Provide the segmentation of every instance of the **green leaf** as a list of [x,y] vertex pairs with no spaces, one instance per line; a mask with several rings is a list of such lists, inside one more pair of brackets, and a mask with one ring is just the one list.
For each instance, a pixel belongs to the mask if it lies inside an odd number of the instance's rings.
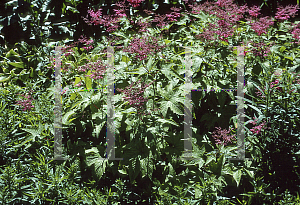
[[68,7],[67,5],[66,10],[69,10],[73,12],[74,13],[80,13],[76,8],[69,6]]
[[205,165],[208,165],[211,161],[215,161],[215,156],[213,155],[208,155],[206,160]]
[[141,169],[141,170],[143,177],[146,176],[148,176],[151,180],[153,172],[155,166],[153,161],[152,159],[152,155],[149,157],[141,159],[140,165]]
[[[34,71],[32,67],[30,70],[30,77],[34,77]],[[23,71],[24,71],[24,70],[23,69]]]
[[78,84],[81,80],[81,78],[80,77],[76,77],[75,79],[74,86]]
[[221,41],[222,44],[226,46],[230,45],[227,43],[229,42],[224,41]]
[[129,61],[130,63],[130,58],[124,55],[122,55],[122,62],[128,63]]
[[17,68],[24,68],[24,66],[23,62],[8,62],[9,64]]
[[95,130],[93,132],[94,136],[98,138],[101,131],[106,122],[106,120],[103,120],[101,123],[95,126]]
[[74,100],[76,98],[77,94],[75,93],[71,93],[71,95],[70,100]]
[[6,54],[6,58],[12,59],[16,60],[20,62],[21,60],[18,53],[17,53],[12,49]]
[[87,166],[93,166],[95,172],[98,179],[101,179],[108,163],[108,159],[104,158],[101,157],[97,148],[98,147],[92,147],[91,149],[85,150],[86,158],[86,162]]
[[202,194],[202,191],[200,189],[196,188],[195,189],[195,198],[197,199],[201,198]]
[[173,41],[167,40],[169,39],[164,39],[165,43],[168,44],[172,42]]
[[289,56],[286,56],[284,57],[292,61],[294,60],[294,58]]
[[254,179],[254,171],[251,171],[247,169],[245,169],[249,176],[253,179]]
[[73,118],[69,120],[70,116],[76,113],[75,112],[74,110],[71,110],[67,112],[62,118],[62,124],[66,125],[70,125],[73,120],[77,118]]
[[182,19],[179,20],[181,21],[177,21],[176,24],[179,25],[186,25],[186,21],[187,22],[189,18],[188,15],[184,15]]
[[210,170],[215,174],[217,175],[221,175],[222,165],[223,167],[224,157],[226,157],[222,154],[219,158],[217,162],[218,163],[213,162],[212,161],[209,165]]
[[281,51],[279,52],[284,52],[282,51],[286,50],[286,47],[282,46],[279,50]]
[[238,187],[239,185],[242,173],[240,169],[238,170],[233,173],[233,177],[237,184]]
[[157,121],[162,123],[163,125],[164,123],[171,124],[176,126],[180,126],[172,119],[160,119],[162,118],[158,119]]
[[148,71],[150,72],[153,67],[153,58],[151,55],[146,65]]
[[123,170],[118,170],[118,172],[124,175],[128,175],[127,174],[126,170],[122,169]]
[[258,108],[254,106],[249,104],[248,106],[249,106],[254,109],[258,112],[260,116],[263,116],[263,114]]
[[[85,77],[85,82],[87,90],[88,89],[92,89],[92,79],[89,77]],[[91,75],[91,70],[90,72],[89,70],[87,75]]]
[[1,76],[0,77],[0,83],[5,82],[11,79],[11,76],[7,76],[9,77],[3,75]]
[[140,171],[140,162],[137,156],[136,158],[135,158],[132,160],[130,160],[131,163],[129,165],[129,173],[130,181],[134,181],[138,175]]
[[41,139],[42,139],[42,135],[41,134],[44,129],[44,127],[41,123],[40,121],[39,123],[39,128],[37,129],[21,128],[23,130],[31,134],[30,136],[25,139],[22,143],[15,146],[15,147],[19,147],[29,142],[29,141],[33,141],[34,142],[37,136],[38,137]]

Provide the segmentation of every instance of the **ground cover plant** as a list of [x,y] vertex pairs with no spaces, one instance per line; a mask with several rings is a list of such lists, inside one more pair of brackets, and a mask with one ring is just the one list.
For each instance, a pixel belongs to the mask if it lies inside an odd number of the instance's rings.
[[[136,13],[140,1],[121,1],[115,5],[119,8],[108,14],[89,8],[87,16],[82,17],[89,26],[102,26],[108,34],[100,39],[91,39],[83,35],[72,44],[63,42],[61,61],[62,75],[62,91],[63,155],[70,157],[69,161],[57,161],[49,160],[54,154],[54,75],[55,68],[54,47],[35,50],[26,44],[18,44],[15,49],[4,51],[1,64],[2,72],[1,82],[9,84],[1,89],[1,155],[0,196],[2,204],[278,204],[299,203],[299,89],[299,42],[300,21],[290,22],[290,18],[297,15],[298,6],[279,7],[275,17],[260,16],[259,7],[238,6],[229,1],[221,0],[199,4],[190,4],[191,13],[174,6],[168,14],[158,15],[152,11],[144,10],[145,15],[127,15],[126,9],[131,6]],[[192,89],[203,89],[215,91],[192,91],[193,132],[192,136],[194,160],[179,160],[183,153],[185,92],[185,50],[182,46],[191,46],[192,66]],[[245,139],[246,157],[253,160],[228,160],[237,155],[236,110],[236,91],[226,91],[237,86],[238,55],[244,55],[245,89]],[[106,157],[107,106],[107,93],[105,89],[108,79],[107,49],[109,45],[114,46],[114,59],[115,93],[114,97],[115,127],[115,155],[125,160],[101,159]],[[244,46],[244,52],[240,53],[234,46]]]

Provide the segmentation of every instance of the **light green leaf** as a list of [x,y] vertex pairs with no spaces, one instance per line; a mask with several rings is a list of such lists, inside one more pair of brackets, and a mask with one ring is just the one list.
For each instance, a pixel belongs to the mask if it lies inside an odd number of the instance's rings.
[[239,185],[242,173],[240,169],[238,170],[233,173],[233,177],[237,184],[238,187]]
[[128,175],[127,174],[126,170],[118,170],[118,172],[124,175]]
[[252,171],[245,169],[249,176],[253,179],[254,179],[254,171]]
[[176,126],[180,126],[172,119],[158,119],[157,121],[162,123],[162,124],[166,123],[171,124]]
[[282,46],[279,50],[281,51],[279,52],[284,52],[282,51],[286,50],[286,47]]
[[165,39],[165,43],[168,44],[171,42],[173,42],[167,39]]
[[80,77],[76,77],[75,80],[74,85],[77,85],[81,80],[81,78]]
[[74,13],[80,13],[76,8],[69,6],[68,7],[67,5],[66,10],[69,10],[73,12]]
[[76,98],[77,94],[75,93],[71,93],[71,95],[70,100],[74,100]]
[[5,82],[9,80],[10,80],[11,76],[6,77],[8,76],[0,76],[0,83]]
[[98,178],[101,179],[108,163],[108,159],[104,158],[101,157],[97,148],[98,147],[92,147],[91,149],[85,150],[86,156],[87,154],[86,161],[87,166],[93,166],[95,172]]
[[70,119],[69,121],[70,116],[76,113],[75,112],[74,110],[71,110],[65,114],[62,118],[62,124],[66,125],[70,125],[73,120],[77,118]]
[[122,55],[122,62],[128,63],[129,61],[130,63],[130,58],[124,55]]
[[8,62],[9,64],[17,68],[24,68],[24,66],[23,62]]

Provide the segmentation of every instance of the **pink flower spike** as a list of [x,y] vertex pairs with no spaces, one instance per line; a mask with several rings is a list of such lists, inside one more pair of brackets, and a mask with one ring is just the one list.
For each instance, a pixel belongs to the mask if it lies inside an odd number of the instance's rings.
[[249,12],[250,15],[256,17],[261,13],[259,12],[261,9],[255,5],[256,6],[251,7],[248,12]]

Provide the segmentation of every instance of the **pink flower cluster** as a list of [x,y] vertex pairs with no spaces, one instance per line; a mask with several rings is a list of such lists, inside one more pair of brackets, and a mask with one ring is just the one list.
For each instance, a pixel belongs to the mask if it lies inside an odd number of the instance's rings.
[[275,13],[275,18],[279,20],[286,20],[290,18],[291,16],[294,17],[297,12],[298,9],[299,11],[299,6],[297,5],[294,6],[290,5],[284,8],[281,6],[280,5],[277,9],[276,15]]
[[[270,127],[266,127],[266,121],[265,121],[259,125],[254,127],[251,129],[249,130],[254,134],[258,134],[256,135],[260,134],[262,128],[265,129],[270,129]],[[255,120],[250,122],[252,125],[256,125],[257,119],[256,120],[254,116],[253,119]]]
[[[119,9],[114,9],[115,15],[113,16],[108,15],[104,15],[102,16],[101,8],[97,11],[96,12],[92,10],[87,10],[88,14],[85,19],[83,16],[83,20],[89,25],[93,25],[91,24],[98,25],[102,25],[107,28],[106,29],[107,32],[112,32],[119,28],[119,23],[121,18],[125,16],[126,16],[125,11],[125,7],[124,5],[125,1],[123,2],[118,2],[116,5],[121,8]],[[88,15],[90,15],[91,19],[92,20],[87,19],[89,18]]]
[[[275,87],[278,83],[279,85],[279,80],[277,79],[273,82],[271,82],[270,87],[271,88]],[[254,93],[258,94],[257,95],[262,97],[265,98],[266,96],[260,92],[257,88],[254,88],[258,91]],[[276,89],[282,92],[282,88],[280,87],[276,87]],[[264,91],[262,92],[264,92],[266,88],[262,90]]]
[[219,40],[228,42],[228,37],[233,36],[236,29],[234,27],[235,25],[238,26],[237,23],[243,16],[243,15],[247,10],[247,5],[239,8],[237,5],[233,4],[233,0],[220,0],[214,4],[210,2],[206,2],[202,4],[196,6],[192,6],[192,13],[196,14],[202,11],[210,14],[215,16],[221,20],[217,20],[217,25],[208,22],[209,28],[204,28],[202,33],[195,36],[197,39],[201,39],[207,41],[214,41],[217,39],[214,37],[216,33]]
[[[93,46],[90,45],[91,44],[95,42],[91,39],[91,40],[86,39],[88,38],[86,37],[82,35],[81,35],[79,39],[78,38],[78,42],[79,42],[86,45],[85,47],[84,45],[83,49],[85,49],[87,51],[91,50],[92,48],[93,50]],[[89,45],[91,46],[87,47]]]
[[[282,88],[280,87],[275,86],[279,84],[279,79],[276,79],[276,80],[270,83],[270,88],[276,87],[275,88],[275,89],[281,92],[283,92]],[[293,78],[293,84],[300,84],[300,74],[297,74],[295,78],[294,80]],[[264,98],[267,96],[263,95],[256,87],[257,92],[255,92],[257,95],[262,97]],[[279,77],[280,75],[281,77],[282,73],[281,71],[280,73],[276,71],[274,74]],[[291,89],[293,90],[289,91],[289,94],[294,91],[297,93],[299,91],[295,91],[295,89]],[[295,74],[297,73],[293,72],[291,73]],[[263,91],[264,92],[266,88],[264,88]]]
[[151,21],[155,23],[156,22],[157,22],[157,26],[161,28],[163,28],[168,25],[168,23],[164,21],[167,17],[166,15],[155,14],[155,16],[153,20]]
[[[152,82],[148,84],[149,85],[145,84],[139,88],[139,86],[141,79],[136,83],[133,83],[129,86],[124,89],[121,89],[117,88],[117,91],[124,93],[125,95],[124,99],[129,101],[130,106],[131,105],[139,111],[142,110],[143,105],[144,107],[144,102],[147,102],[148,100],[148,99],[143,97],[144,90],[152,84],[154,82]],[[136,87],[133,87],[134,86]]]
[[262,57],[266,57],[269,52],[270,54],[270,47],[275,43],[273,42],[269,45],[267,46],[264,42],[260,42],[256,43],[252,41],[249,41],[252,45],[254,47],[249,50],[256,56]]
[[293,23],[292,22],[293,27],[292,28],[292,32],[290,32],[294,35],[293,36],[294,39],[298,39],[299,41],[294,43],[300,44],[300,27],[300,23],[296,24],[296,25]]
[[169,9],[173,10],[174,11],[169,14],[166,14],[166,16],[168,19],[169,20],[172,22],[173,21],[177,21],[176,17],[177,18],[178,18],[182,15],[181,14],[177,12],[181,10],[181,8],[179,8],[173,7]]
[[146,32],[148,27],[149,29],[151,26],[151,25],[148,20],[145,22],[141,20],[143,19],[139,19],[136,23],[132,20],[129,22],[133,25],[135,24],[140,27],[139,31],[137,32]]
[[[158,39],[154,37],[148,35],[148,37],[147,36],[140,38],[137,37],[137,38],[132,39],[128,47],[128,48],[123,49],[124,52],[128,52],[132,54],[138,54],[134,57],[137,58],[138,58],[139,61],[141,61],[147,58],[147,56],[151,53],[155,53],[159,51],[161,49],[165,47],[166,47],[166,45],[160,46],[158,46],[157,41],[158,43]],[[150,39],[149,37],[151,37],[151,41],[148,39]]]
[[22,109],[23,111],[30,110],[34,107],[32,104],[32,100],[34,100],[29,98],[32,98],[30,94],[28,96],[26,93],[26,96],[23,94],[20,95],[24,97],[28,100],[23,100],[17,101],[17,105],[20,105],[24,108]]
[[[251,27],[259,36],[264,33],[266,34],[267,33],[267,29],[271,26],[274,25],[274,20],[271,18],[267,16],[265,17],[263,17],[258,20],[260,21],[255,21],[252,23],[247,23],[252,26]],[[250,19],[246,19],[251,22],[252,20],[252,18],[248,18]]]
[[256,6],[254,6],[250,8],[249,9],[248,11],[249,15],[254,17],[258,17],[259,14],[262,14],[258,11],[262,10],[260,8],[255,5]]
[[104,74],[107,69],[107,68],[106,64],[105,66],[102,60],[98,60],[97,62],[90,62],[85,65],[81,66],[78,67],[78,71],[81,72],[86,72],[90,70],[92,72],[91,75],[87,75],[84,77],[89,77],[95,79],[102,79]]
[[216,131],[213,131],[212,136],[215,140],[217,145],[219,144],[220,145],[224,144],[224,146],[228,144],[226,143],[232,143],[233,140],[237,140],[235,138],[235,134],[233,135],[229,135],[230,133],[233,129],[233,128],[228,129],[230,130],[225,129],[221,130],[221,127],[215,127],[216,129]]
[[140,3],[144,1],[145,0],[127,0],[131,6],[136,7],[140,6]]
[[81,43],[86,46],[82,47],[87,51],[91,50],[92,48],[93,50],[93,46],[89,44],[91,44],[95,42],[92,39],[88,40],[86,36],[81,35],[79,39],[75,42],[70,45],[68,45],[62,48],[62,52],[63,52],[65,56],[67,56],[72,55],[70,54],[75,52],[71,49],[73,48],[79,44],[80,43]]

